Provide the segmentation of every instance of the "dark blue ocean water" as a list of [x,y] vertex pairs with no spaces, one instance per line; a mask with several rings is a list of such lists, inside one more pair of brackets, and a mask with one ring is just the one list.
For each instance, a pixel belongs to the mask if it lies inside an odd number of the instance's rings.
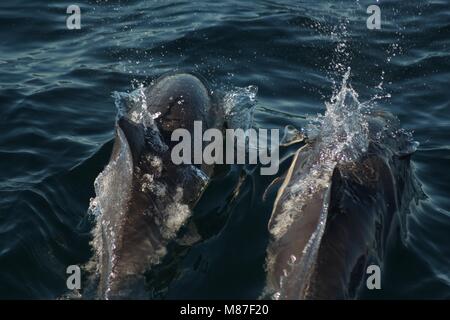
[[[420,146],[413,158],[414,168],[427,198],[418,202],[408,217],[408,232],[405,244],[399,238],[390,245],[382,273],[382,291],[363,293],[366,298],[450,298],[450,49],[450,2],[445,0],[425,1],[357,0],[347,1],[158,1],[76,1],[81,8],[81,30],[66,29],[66,9],[72,1],[2,1],[0,8],[0,298],[56,298],[66,293],[66,266],[88,262],[92,254],[90,246],[92,222],[87,213],[90,198],[94,196],[93,181],[109,160],[116,114],[113,92],[126,92],[169,71],[186,70],[202,74],[215,89],[225,91],[251,85],[258,86],[255,126],[266,128],[282,128],[286,125],[303,126],[302,117],[322,112],[345,71],[351,69],[350,81],[362,102],[375,98],[377,106],[388,110],[399,117],[404,128],[412,130]],[[261,201],[261,195],[271,178],[249,177],[237,198],[232,196],[237,176],[229,174],[213,182],[194,213],[203,240],[191,248],[173,246],[163,266],[151,271],[148,282],[156,298],[258,298],[264,285],[264,260],[268,237],[267,226],[272,204]],[[368,30],[366,8],[377,3],[381,9],[381,30]]]

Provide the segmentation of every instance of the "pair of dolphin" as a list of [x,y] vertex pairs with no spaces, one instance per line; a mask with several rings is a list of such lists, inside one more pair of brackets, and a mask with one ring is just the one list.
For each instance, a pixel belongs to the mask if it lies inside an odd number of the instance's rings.
[[[371,261],[381,261],[393,218],[401,205],[401,196],[409,170],[409,157],[398,152],[406,142],[392,137],[387,132],[387,126],[399,126],[394,117],[386,113],[374,113],[370,118],[368,131],[370,144],[363,155],[351,163],[335,164],[315,170],[320,159],[320,139],[309,141],[295,153],[291,166],[277,195],[269,225],[271,239],[267,251],[267,292],[278,299],[350,298],[355,296],[363,280],[366,265]],[[183,73],[164,76],[142,92],[143,100],[129,107],[116,123],[115,141],[109,164],[96,180],[96,194],[95,205],[98,209],[93,245],[96,252],[94,260],[95,297],[102,299],[145,298],[144,272],[162,260],[166,253],[166,247],[189,218],[192,210],[205,189],[214,170],[213,166],[199,165],[173,165],[170,156],[173,145],[170,138],[172,131],[182,127],[192,132],[194,121],[204,121],[203,129],[224,127],[224,115],[204,82],[193,75]],[[303,180],[313,184],[306,187],[298,187]],[[313,170],[317,176],[310,176]]]

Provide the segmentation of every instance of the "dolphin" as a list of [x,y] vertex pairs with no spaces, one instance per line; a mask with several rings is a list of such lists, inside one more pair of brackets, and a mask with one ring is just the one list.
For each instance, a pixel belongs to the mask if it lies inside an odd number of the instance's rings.
[[277,193],[268,227],[271,238],[267,249],[266,262],[266,285],[264,296],[276,299],[355,299],[365,283],[366,269],[369,264],[382,264],[386,246],[396,214],[404,210],[409,203],[407,194],[413,194],[414,178],[411,172],[410,156],[416,149],[417,143],[411,140],[411,136],[399,129],[399,120],[388,112],[372,111],[366,117],[366,143],[356,157],[347,157],[348,151],[344,151],[334,158],[329,156],[339,147],[339,143],[324,144],[321,137],[310,139],[295,153],[290,167],[282,184]]
[[97,299],[140,299],[147,298],[144,274],[151,267],[159,263],[166,253],[166,247],[190,217],[192,210],[204,191],[214,170],[212,165],[193,165],[187,164],[175,165],[171,160],[171,151],[174,145],[170,138],[173,131],[178,128],[184,128],[192,133],[194,121],[202,121],[204,130],[212,127],[221,128],[223,124],[223,113],[204,81],[189,73],[167,74],[156,80],[152,85],[139,91],[129,102],[116,122],[114,144],[111,156],[108,164],[95,181],[96,198],[91,201],[91,210],[96,216],[92,245],[95,252],[94,257],[89,265],[94,275],[90,287]]

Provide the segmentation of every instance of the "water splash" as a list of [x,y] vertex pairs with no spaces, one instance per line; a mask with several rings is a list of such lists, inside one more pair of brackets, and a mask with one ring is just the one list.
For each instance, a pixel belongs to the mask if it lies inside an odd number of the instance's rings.
[[113,92],[113,97],[115,101],[115,105],[117,109],[117,119],[121,117],[126,117],[135,123],[139,123],[143,124],[145,128],[155,127],[154,120],[158,118],[162,114],[159,112],[155,113],[151,113],[148,108],[147,101],[147,97],[145,93],[145,88],[143,84],[140,84],[137,89],[130,93],[120,92]]
[[241,129],[244,131],[245,139],[245,152],[247,153],[251,150],[258,150],[258,143],[249,137],[249,131],[253,126],[254,122],[253,121],[254,113],[256,108],[258,87],[254,85],[251,85],[246,87],[235,87],[225,93],[222,99],[222,106],[224,111],[226,124],[227,128],[232,129]]
[[253,117],[256,104],[256,97],[258,90],[258,86],[251,85],[243,88],[238,87],[234,88],[225,94],[223,100],[223,107],[225,114],[225,119],[227,122],[229,128],[234,129],[240,128],[244,130],[248,129],[252,127],[253,121]]
[[351,70],[348,69],[343,78],[340,90],[334,93],[330,101],[325,103],[326,109],[324,114],[310,119],[309,124],[306,129],[308,138],[318,140],[317,148],[322,162],[343,163],[354,161],[358,159],[359,155],[367,149],[368,143],[368,124],[366,116],[370,108],[368,104],[359,101],[357,92],[348,83]]
[[[111,265],[114,264],[116,257],[114,253],[117,246],[118,236],[115,232],[118,228],[121,219],[125,213],[126,204],[130,197],[130,185],[133,172],[131,154],[128,148],[123,134],[119,133],[118,137],[121,141],[122,146],[115,158],[110,161],[103,171],[99,174],[95,180],[94,185],[96,196],[90,202],[88,213],[94,216],[97,222],[93,233],[92,245],[96,253],[96,257],[99,262],[102,256],[107,256],[111,258],[111,263],[107,265],[110,275],[114,276]],[[116,214],[108,216],[106,220],[104,216],[105,212],[115,212]],[[101,270],[100,262],[97,266],[97,273]]]

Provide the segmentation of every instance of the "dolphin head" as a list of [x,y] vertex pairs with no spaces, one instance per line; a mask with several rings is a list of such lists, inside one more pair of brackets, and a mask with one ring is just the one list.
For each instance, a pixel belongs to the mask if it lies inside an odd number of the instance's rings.
[[[223,124],[223,113],[211,91],[206,81],[193,74],[187,73],[176,73],[164,75],[157,79],[154,84],[145,89],[144,93],[145,97],[146,111],[152,114],[157,115],[155,121],[160,132],[166,141],[170,141],[170,136],[175,129],[186,129],[193,134],[194,121],[202,121],[204,130],[213,127],[221,128]],[[132,113],[137,109],[141,109],[141,104],[130,108],[128,114]]]

